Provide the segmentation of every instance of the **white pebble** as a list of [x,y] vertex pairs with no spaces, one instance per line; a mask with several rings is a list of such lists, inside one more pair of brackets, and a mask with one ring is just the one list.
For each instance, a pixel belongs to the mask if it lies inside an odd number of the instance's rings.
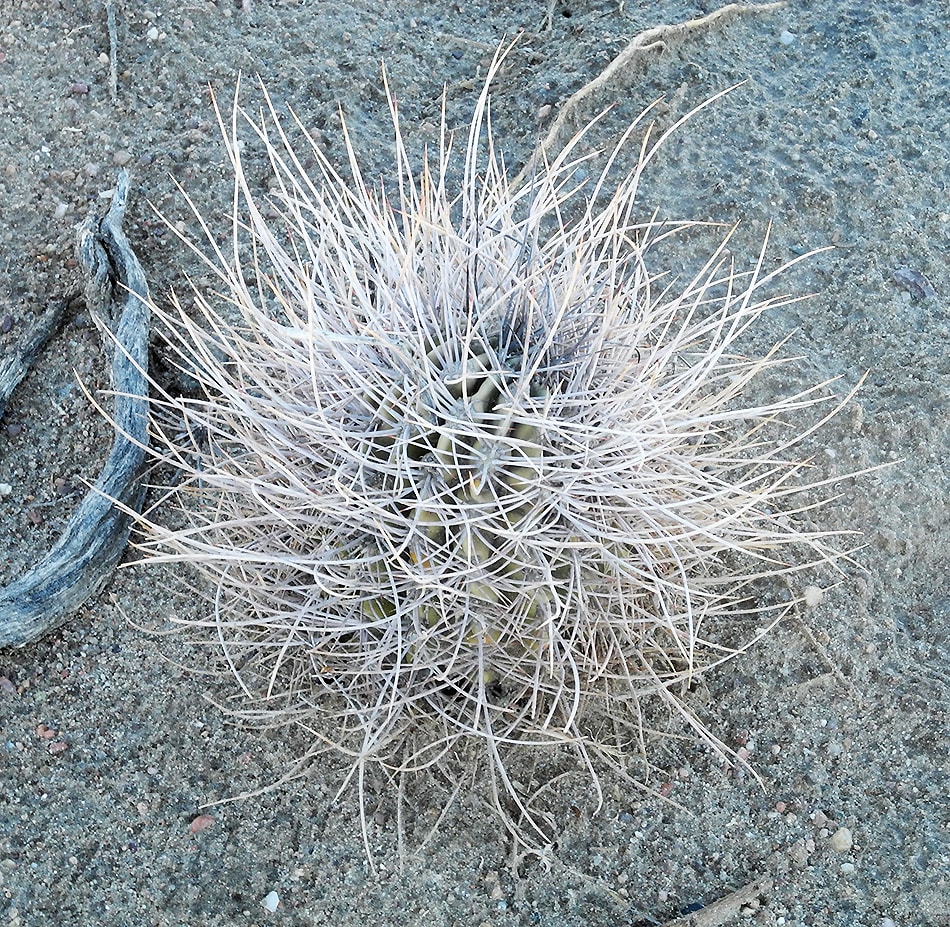
[[0,483],[0,497],[4,497],[8,496],[12,493],[13,489],[12,485],[8,483]]
[[823,599],[823,590],[819,587],[812,585],[805,588],[803,596],[806,607],[811,608],[817,607]]
[[54,219],[59,220],[63,219],[66,215],[68,210],[67,204],[63,202],[59,202],[56,207],[54,211]]
[[852,849],[853,841],[851,831],[845,827],[839,827],[837,831],[829,838],[829,845],[832,850],[837,853],[847,853]]
[[783,30],[779,37],[779,42],[783,45],[788,46],[792,44],[796,41],[797,36],[787,30]]
[[151,42],[157,41],[160,34],[158,28],[153,25],[146,33],[146,39]]
[[280,901],[278,893],[275,891],[271,891],[265,897],[262,902],[264,909],[270,913],[273,913],[277,911]]

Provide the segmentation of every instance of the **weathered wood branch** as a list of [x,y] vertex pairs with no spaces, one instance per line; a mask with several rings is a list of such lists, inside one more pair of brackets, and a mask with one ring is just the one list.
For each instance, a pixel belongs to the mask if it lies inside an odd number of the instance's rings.
[[[144,489],[141,479],[147,439],[147,365],[149,314],[149,292],[144,272],[122,229],[129,187],[128,174],[121,172],[109,211],[101,220],[91,215],[78,230],[78,255],[87,277],[86,298],[90,311],[107,327],[106,344],[113,351],[112,376],[114,403],[112,415],[115,431],[112,447],[98,479],[79,504],[50,552],[24,575],[0,590],[0,646],[23,646],[51,631],[106,584],[127,546],[131,517],[117,505],[139,510]],[[16,377],[6,395],[21,377],[57,323],[44,317],[9,364],[10,376],[0,367],[0,376]],[[0,384],[0,403],[6,398]]]

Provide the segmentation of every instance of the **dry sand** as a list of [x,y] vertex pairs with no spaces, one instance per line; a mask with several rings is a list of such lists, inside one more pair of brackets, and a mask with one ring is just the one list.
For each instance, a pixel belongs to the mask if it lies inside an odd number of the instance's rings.
[[[950,222],[950,10],[935,0],[799,0],[776,12],[746,16],[649,54],[590,102],[586,117],[613,103],[595,138],[609,146],[640,108],[662,95],[672,116],[739,80],[746,83],[681,132],[657,163],[641,202],[667,216],[742,223],[734,251],[748,259],[771,222],[774,261],[832,244],[785,281],[815,298],[770,315],[752,349],[793,330],[789,351],[801,355],[784,386],[836,377],[839,394],[871,371],[857,398],[813,444],[821,472],[839,473],[900,459],[900,464],[845,485],[821,523],[863,533],[862,567],[817,579],[830,587],[820,601],[693,694],[699,711],[729,746],[746,748],[763,784],[725,767],[689,740],[669,743],[653,755],[648,785],[668,792],[674,806],[607,776],[605,805],[598,814],[582,776],[563,780],[554,855],[512,867],[506,835],[481,800],[463,798],[428,845],[398,863],[392,794],[383,787],[370,829],[379,872],[367,869],[352,793],[334,801],[339,770],[321,767],[310,778],[243,801],[204,809],[202,804],[273,783],[305,745],[296,735],[236,728],[203,695],[227,698],[227,688],[179,668],[204,661],[174,640],[141,632],[196,604],[173,599],[161,571],[127,567],[60,631],[0,657],[0,925],[546,925],[656,925],[766,876],[775,883],[737,922],[761,925],[950,925],[950,815],[947,754],[950,693],[949,513],[950,353],[947,349]],[[227,209],[230,187],[207,87],[229,102],[238,74],[259,75],[278,103],[291,105],[337,160],[344,155],[335,114],[342,107],[369,177],[386,174],[391,152],[379,66],[385,60],[412,146],[435,139],[444,84],[450,125],[464,125],[492,51],[505,36],[526,30],[497,85],[493,120],[510,165],[524,164],[542,128],[536,118],[597,75],[640,30],[706,13],[712,3],[559,0],[545,30],[546,3],[253,0],[118,2],[118,103],[110,101],[106,13],[102,2],[2,2],[0,10],[0,293],[0,351],[12,344],[33,315],[78,285],[71,229],[112,186],[118,165],[127,164],[134,184],[128,230],[159,301],[203,272],[147,205],[193,229],[177,180],[213,222]],[[106,384],[98,333],[81,314],[68,320],[6,412],[0,431],[0,481],[12,488],[0,501],[0,580],[7,582],[42,554],[66,520],[84,478],[95,476],[110,434],[75,383]],[[411,793],[411,838],[425,834],[447,792],[435,780]],[[927,278],[934,295],[923,292],[901,267]],[[196,834],[190,825],[203,812],[214,822]],[[271,914],[261,904],[273,890],[281,903]],[[257,105],[260,93],[248,81],[246,102]]]

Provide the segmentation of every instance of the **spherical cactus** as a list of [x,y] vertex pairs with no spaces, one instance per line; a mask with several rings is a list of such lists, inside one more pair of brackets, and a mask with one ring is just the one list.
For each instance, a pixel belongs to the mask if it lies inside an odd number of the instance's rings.
[[[398,188],[367,185],[349,143],[351,177],[340,175],[314,142],[305,153],[316,168],[305,171],[273,108],[258,122],[236,111],[225,138],[235,178],[232,254],[212,245],[205,259],[219,280],[220,303],[196,294],[198,311],[164,313],[171,343],[198,389],[189,396],[155,396],[157,454],[186,474],[175,490],[189,521],[172,529],[148,518],[142,547],[156,560],[189,562],[208,578],[210,613],[192,625],[221,648],[247,702],[246,716],[301,722],[321,749],[339,750],[361,776],[368,765],[416,771],[473,745],[484,752],[497,793],[521,808],[508,822],[537,845],[546,834],[506,770],[511,754],[521,748],[572,748],[596,777],[601,719],[638,727],[642,701],[659,695],[715,746],[680,695],[696,673],[737,651],[720,640],[717,621],[748,606],[752,580],[831,556],[822,533],[798,527],[782,508],[802,488],[793,433],[768,431],[776,419],[824,400],[821,389],[744,405],[745,387],[778,357],[743,358],[736,342],[766,309],[790,300],[768,294],[777,271],[764,271],[764,248],[751,270],[736,272],[724,244],[688,280],[658,282],[648,263],[651,245],[685,226],[642,218],[635,199],[641,173],[670,133],[644,142],[639,165],[608,194],[609,170],[583,184],[582,133],[513,188],[489,132],[487,85],[478,101],[461,159],[461,189],[448,188],[455,156],[446,132],[437,162],[413,171],[395,115]],[[273,174],[268,195],[257,195],[242,168],[241,126],[268,155]]]

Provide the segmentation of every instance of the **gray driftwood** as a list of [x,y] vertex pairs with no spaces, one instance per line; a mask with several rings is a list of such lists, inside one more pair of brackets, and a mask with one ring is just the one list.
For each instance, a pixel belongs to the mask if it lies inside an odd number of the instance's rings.
[[19,344],[14,347],[10,353],[0,358],[0,418],[2,416],[10,396],[15,388],[23,378],[46,343],[52,336],[59,325],[69,301],[64,299],[55,301],[31,326]]
[[[101,220],[91,215],[79,229],[78,253],[87,277],[86,305],[103,325],[107,349],[113,352],[112,377],[114,392],[113,419],[116,433],[109,455],[95,485],[87,492],[49,553],[20,578],[0,590],[0,646],[22,646],[35,640],[60,624],[90,597],[100,591],[113,572],[126,547],[131,525],[128,510],[139,510],[144,489],[141,479],[147,439],[147,351],[149,316],[149,295],[145,275],[122,230],[128,192],[128,175],[121,172],[109,211]],[[0,408],[59,321],[48,312],[25,340],[19,351],[0,368]]]

